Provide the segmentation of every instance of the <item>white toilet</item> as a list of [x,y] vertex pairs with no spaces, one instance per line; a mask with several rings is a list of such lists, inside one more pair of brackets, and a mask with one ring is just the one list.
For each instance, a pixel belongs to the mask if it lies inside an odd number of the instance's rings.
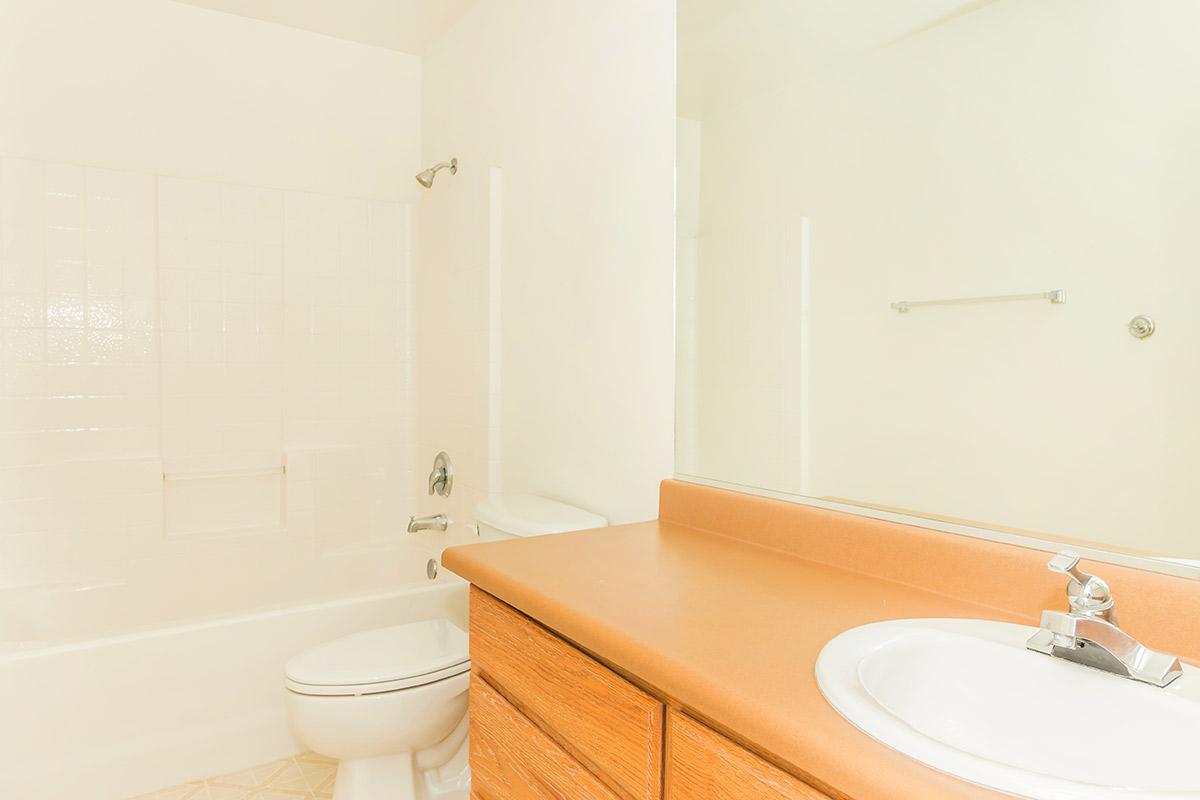
[[469,776],[466,763],[467,705],[470,666],[467,634],[450,621],[437,619],[366,631],[320,645],[289,660],[285,668],[288,712],[294,733],[310,750],[339,760],[334,800],[412,800],[459,791],[465,799]]
[[[339,760],[334,800],[422,800],[466,798],[469,785],[467,758],[467,704],[470,666],[467,633],[448,620],[437,619],[366,631],[320,645],[291,658],[285,667],[288,712],[294,734],[310,750]],[[475,508],[481,537],[489,539],[539,535],[606,526],[605,518],[572,506],[532,495],[513,495],[493,498]]]

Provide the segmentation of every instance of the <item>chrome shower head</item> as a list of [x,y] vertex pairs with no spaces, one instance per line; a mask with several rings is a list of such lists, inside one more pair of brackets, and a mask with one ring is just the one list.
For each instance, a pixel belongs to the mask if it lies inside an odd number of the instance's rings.
[[417,174],[415,178],[419,184],[426,188],[430,188],[433,184],[437,172],[443,169],[449,169],[451,175],[457,174],[458,165],[457,158],[453,158],[448,162],[443,162],[436,165]]

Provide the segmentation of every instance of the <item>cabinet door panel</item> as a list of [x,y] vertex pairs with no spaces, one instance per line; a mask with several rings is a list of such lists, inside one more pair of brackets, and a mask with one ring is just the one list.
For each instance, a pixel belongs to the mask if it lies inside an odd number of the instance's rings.
[[471,591],[470,631],[472,664],[517,707],[573,755],[630,800],[658,800],[661,796],[664,705],[581,651],[492,596],[473,587]]
[[827,796],[795,777],[682,713],[671,710],[668,723],[669,759],[667,767],[668,800],[832,800]]
[[472,800],[619,800],[616,795],[505,700],[478,675],[472,675],[470,693],[470,761],[472,769]]

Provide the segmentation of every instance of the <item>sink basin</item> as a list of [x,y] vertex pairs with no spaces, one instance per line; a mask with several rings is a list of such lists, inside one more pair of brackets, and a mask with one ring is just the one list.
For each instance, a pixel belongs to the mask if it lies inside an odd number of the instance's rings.
[[815,672],[825,698],[848,721],[878,741],[937,770],[992,789],[1037,800],[1200,800],[1200,670],[1185,665],[1183,675],[1166,688],[1159,688],[1026,650],[1025,643],[1036,628],[989,621],[924,619],[882,622],[851,629],[832,639],[821,652]]

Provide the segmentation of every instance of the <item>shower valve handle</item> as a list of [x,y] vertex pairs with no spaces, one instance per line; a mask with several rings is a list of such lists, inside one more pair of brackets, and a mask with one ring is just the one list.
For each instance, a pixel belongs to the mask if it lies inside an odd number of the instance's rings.
[[449,496],[452,489],[454,472],[448,454],[443,451],[436,456],[433,469],[428,478],[428,491],[429,495]]

